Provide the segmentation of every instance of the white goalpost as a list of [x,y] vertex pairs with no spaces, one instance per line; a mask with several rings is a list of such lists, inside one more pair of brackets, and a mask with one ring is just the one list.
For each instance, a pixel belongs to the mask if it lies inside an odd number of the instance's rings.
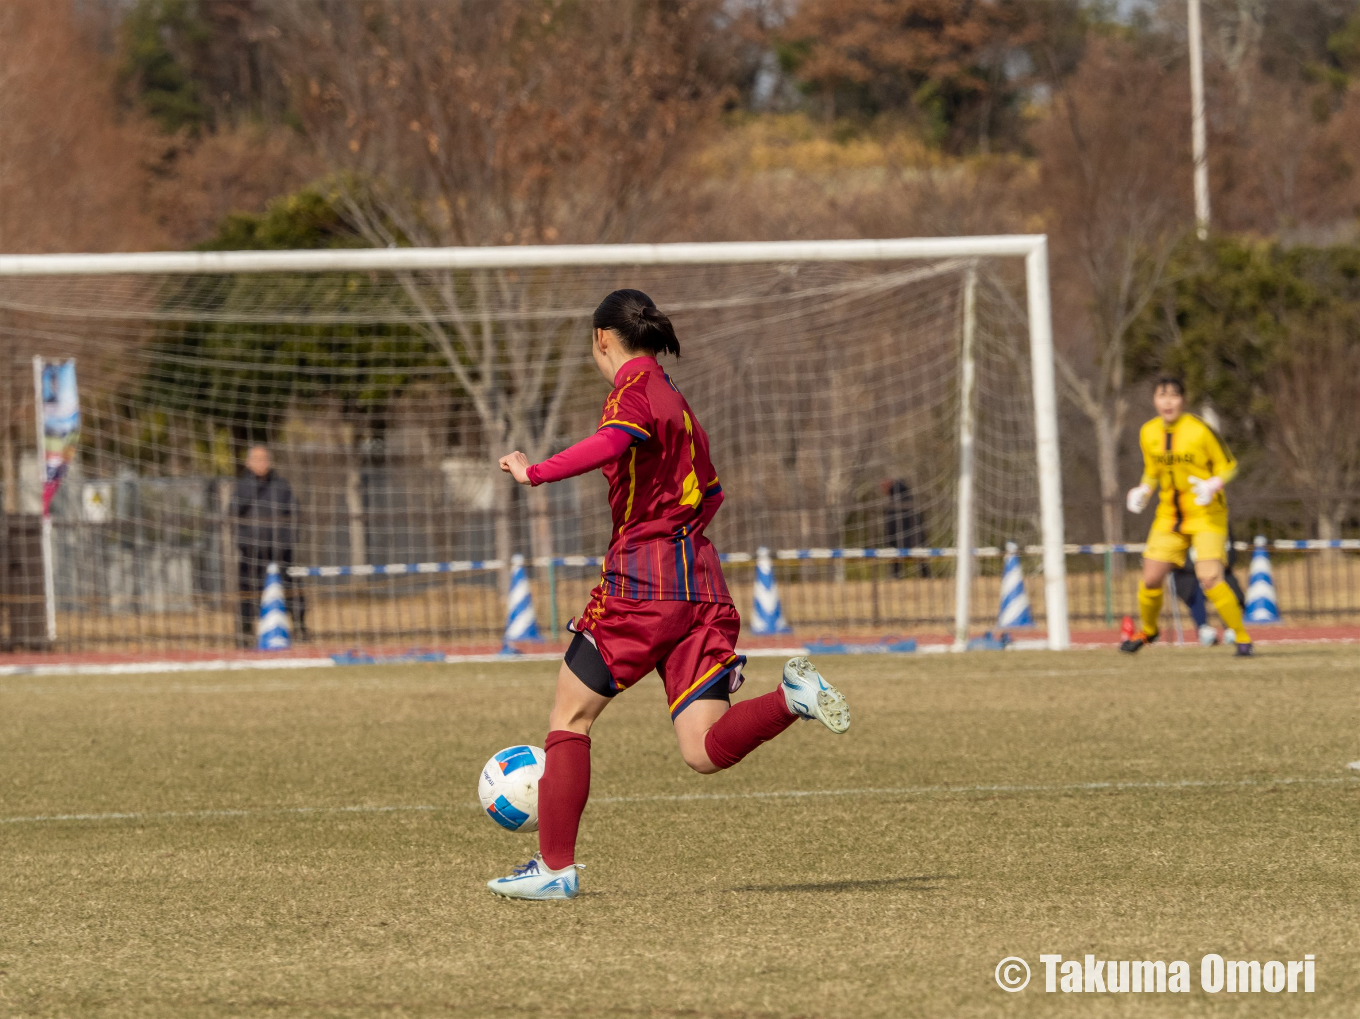
[[[297,475],[343,433],[349,458],[320,483],[313,516],[341,538],[300,555],[295,567],[382,561],[372,546],[386,542],[400,558],[415,495],[358,496],[361,486],[395,492],[391,465],[423,443],[470,520],[485,513],[488,565],[524,548],[539,562],[560,564],[573,526],[588,551],[596,526],[577,505],[557,506],[537,489],[514,520],[507,493],[483,469],[490,450],[508,442],[551,450],[587,422],[599,395],[582,385],[582,326],[603,287],[638,285],[683,314],[702,358],[679,361],[677,379],[710,431],[734,435],[727,467],[753,504],[726,525],[741,543],[788,548],[783,560],[833,558],[837,583],[856,582],[857,560],[955,559],[952,616],[956,646],[964,646],[980,612],[972,602],[976,544],[1032,534],[1038,540],[1049,648],[1070,646],[1053,342],[1045,235],[917,239],[103,254],[0,255],[0,336],[20,340],[25,354],[106,355],[122,342],[134,353],[119,370],[81,372],[90,397],[88,483],[143,473],[173,486],[201,474],[212,491],[175,519],[205,519],[223,508],[227,450],[258,435],[256,418],[293,445]],[[136,533],[171,534],[164,510],[141,509]],[[200,530],[225,565],[226,524],[175,524]],[[58,520],[58,557],[84,555]],[[947,484],[920,480],[927,461],[948,466]],[[889,510],[871,500],[875,483],[893,491]],[[816,507],[798,505],[796,494],[814,483]],[[777,519],[753,503],[762,496],[781,505]],[[878,573],[873,575],[873,619],[880,618]],[[165,552],[164,578],[184,572]],[[220,564],[220,591],[230,589],[229,567]],[[920,565],[922,583],[944,580]],[[126,504],[151,505],[145,492]]]

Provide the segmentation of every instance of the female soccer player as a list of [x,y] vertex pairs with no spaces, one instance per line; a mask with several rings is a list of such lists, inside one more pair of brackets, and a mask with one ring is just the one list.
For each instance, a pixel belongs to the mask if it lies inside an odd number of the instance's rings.
[[1234,632],[1236,656],[1252,655],[1251,639],[1244,626],[1241,607],[1232,587],[1224,581],[1228,527],[1228,510],[1223,488],[1236,474],[1237,464],[1215,432],[1200,418],[1184,412],[1184,386],[1177,377],[1161,377],[1154,386],[1154,405],[1158,415],[1144,424],[1139,432],[1145,467],[1140,483],[1127,494],[1128,511],[1141,514],[1156,491],[1160,491],[1158,505],[1143,557],[1143,575],[1138,591],[1142,632],[1121,642],[1120,650],[1135,654],[1143,645],[1157,640],[1164,581],[1172,569],[1184,566],[1191,545],[1195,550],[1195,573],[1208,599],[1213,603],[1225,625]]
[[535,466],[519,450],[501,458],[501,469],[529,487],[602,469],[608,484],[613,527],[601,580],[582,615],[568,626],[575,634],[559,673],[546,742],[546,767],[539,785],[540,852],[509,876],[487,882],[493,893],[528,900],[572,898],[580,887],[574,856],[579,821],[590,792],[590,727],[614,696],[655,669],[662,678],[682,758],[693,770],[707,775],[732,766],[799,718],[816,719],[837,734],[849,728],[849,711],[844,696],[824,680],[805,657],[787,662],[779,689],[732,706],[729,697],[741,684],[745,658],[733,652],[740,622],[713,546],[703,533],[722,502],[722,490],[709,457],[709,441],[683,396],[655,359],[661,352],[679,356],[679,343],[670,321],[644,292],[628,289],[611,292],[594,312],[592,350],[597,366],[612,385],[595,434]]

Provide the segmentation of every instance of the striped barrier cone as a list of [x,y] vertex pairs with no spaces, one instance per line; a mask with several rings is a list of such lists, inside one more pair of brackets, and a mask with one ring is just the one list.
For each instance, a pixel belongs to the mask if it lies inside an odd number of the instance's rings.
[[517,642],[524,641],[541,642],[542,638],[537,625],[530,586],[522,555],[514,555],[511,560],[512,572],[507,601],[507,618],[501,652],[513,654],[516,650],[513,645]]
[[1250,567],[1249,582],[1246,594],[1246,622],[1254,624],[1271,624],[1280,622],[1272,570],[1266,537],[1257,535],[1255,539]]
[[781,603],[777,591],[772,559],[769,548],[760,547],[757,551],[753,603],[754,612],[749,629],[752,634],[760,636],[791,633],[791,628],[783,616]]
[[1001,584],[1000,604],[998,616],[998,627],[1003,629],[1009,627],[1034,627],[1035,623],[1031,611],[1024,583],[1023,567],[1018,552],[1018,546],[1013,542],[1007,542]]
[[257,628],[257,649],[264,651],[288,650],[291,646],[290,622],[284,598],[280,571],[277,563],[268,563]]

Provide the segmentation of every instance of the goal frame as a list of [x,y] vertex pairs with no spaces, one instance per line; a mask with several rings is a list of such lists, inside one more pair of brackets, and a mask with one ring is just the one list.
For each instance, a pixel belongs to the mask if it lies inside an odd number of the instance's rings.
[[[211,274],[585,266],[739,264],[787,262],[854,262],[1007,257],[1024,259],[1033,398],[1048,648],[1060,650],[1070,647],[1055,371],[1046,234],[856,240],[512,246],[265,251],[0,255],[0,277],[131,274]],[[959,539],[958,576],[956,646],[966,641],[968,582],[972,573],[970,479],[967,475],[968,452],[965,448],[960,475]],[[966,394],[962,442],[971,443]],[[965,383],[972,377],[971,364],[964,361]]]

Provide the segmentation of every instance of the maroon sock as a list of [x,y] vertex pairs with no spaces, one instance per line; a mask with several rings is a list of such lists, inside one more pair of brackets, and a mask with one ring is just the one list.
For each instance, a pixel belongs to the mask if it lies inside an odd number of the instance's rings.
[[710,761],[720,769],[730,768],[761,744],[777,736],[796,720],[797,716],[788,709],[782,689],[776,689],[770,693],[735,704],[714,724],[705,737],[705,750]]
[[539,832],[540,852],[547,867],[557,870],[574,863],[574,852],[580,818],[589,796],[590,776],[590,737],[586,735],[564,730],[549,731],[545,743],[545,771],[539,782]]

